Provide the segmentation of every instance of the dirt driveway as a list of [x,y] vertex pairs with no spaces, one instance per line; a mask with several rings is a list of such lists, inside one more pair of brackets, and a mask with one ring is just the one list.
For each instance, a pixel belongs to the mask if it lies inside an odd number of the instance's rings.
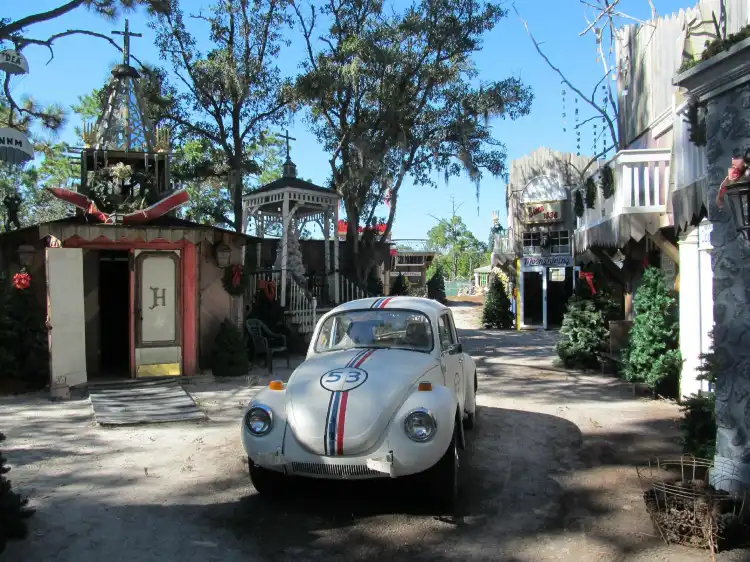
[[[8,435],[5,452],[12,466],[11,479],[39,511],[32,519],[29,540],[10,544],[0,562],[235,561],[252,562],[468,560],[481,561],[678,561],[707,560],[707,555],[686,550],[665,548],[654,536],[644,510],[633,463],[646,457],[675,452],[677,406],[633,398],[630,387],[608,377],[576,375],[553,367],[553,333],[484,332],[474,329],[477,308],[469,304],[455,309],[465,346],[477,358],[480,369],[479,420],[462,461],[463,497],[454,514],[439,517],[412,500],[407,484],[394,482],[350,485],[319,484],[306,493],[295,489],[295,500],[273,501],[259,497],[249,483],[238,432],[242,407],[258,387],[248,388],[237,382],[198,384],[187,387],[211,418],[211,422],[113,429],[95,426],[87,400],[53,403],[43,397],[0,399],[0,428]],[[743,560],[743,553],[719,556],[720,561]]]

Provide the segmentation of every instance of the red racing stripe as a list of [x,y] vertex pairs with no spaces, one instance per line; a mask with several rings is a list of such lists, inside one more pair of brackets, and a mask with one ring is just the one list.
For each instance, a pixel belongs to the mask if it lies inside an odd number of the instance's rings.
[[392,298],[393,297],[388,297],[380,304],[378,308],[385,308]]
[[344,455],[343,446],[344,433],[348,395],[348,391],[344,391],[341,396],[338,414],[336,448],[338,455]]
[[367,351],[359,360],[354,363],[353,367],[357,368],[361,367],[362,364],[374,354],[375,350],[371,349],[372,350]]

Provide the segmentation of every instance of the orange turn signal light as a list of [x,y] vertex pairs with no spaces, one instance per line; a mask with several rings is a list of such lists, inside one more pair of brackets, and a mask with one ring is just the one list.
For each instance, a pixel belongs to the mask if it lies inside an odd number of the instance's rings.
[[269,383],[269,384],[268,388],[271,390],[275,390],[279,391],[284,389],[284,383],[280,380],[274,380]]
[[432,391],[432,386],[431,382],[420,382],[418,386],[418,391]]

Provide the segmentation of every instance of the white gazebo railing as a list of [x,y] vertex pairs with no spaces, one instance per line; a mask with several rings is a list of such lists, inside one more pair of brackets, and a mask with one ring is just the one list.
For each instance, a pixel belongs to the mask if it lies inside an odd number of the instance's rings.
[[597,170],[590,176],[597,185],[595,202],[593,208],[586,207],[583,216],[577,218],[577,229],[589,228],[618,215],[642,213],[666,213],[666,204],[669,191],[671,149],[640,149],[619,151],[609,162],[614,172],[614,195],[604,200],[599,184],[601,169]]

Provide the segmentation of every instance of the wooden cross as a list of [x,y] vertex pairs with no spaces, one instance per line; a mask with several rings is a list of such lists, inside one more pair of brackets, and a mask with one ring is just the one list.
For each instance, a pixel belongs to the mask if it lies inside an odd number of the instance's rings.
[[125,27],[124,31],[112,31],[111,34],[124,36],[123,57],[124,61],[124,65],[129,66],[130,62],[130,37],[142,37],[142,33],[136,33],[130,32],[129,27],[129,21],[127,18],[125,21]]
[[290,146],[289,141],[292,140],[296,140],[298,139],[289,136],[288,131],[289,130],[286,130],[286,134],[281,136],[282,139],[286,139],[286,156],[288,161],[290,158]]

